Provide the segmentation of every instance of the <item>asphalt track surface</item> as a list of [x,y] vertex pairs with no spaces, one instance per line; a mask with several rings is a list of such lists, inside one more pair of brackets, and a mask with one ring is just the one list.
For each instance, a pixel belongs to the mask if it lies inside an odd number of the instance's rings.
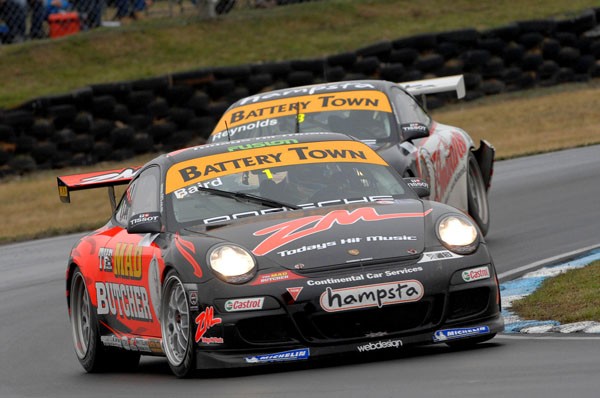
[[[600,397],[600,335],[546,335],[535,337],[501,334],[490,342],[469,350],[457,351],[439,345],[400,350],[384,357],[354,357],[314,364],[301,364],[248,371],[202,373],[192,380],[179,380],[172,376],[164,358],[143,358],[139,369],[133,373],[86,374],[77,361],[72,344],[64,294],[64,274],[67,253],[79,234],[0,247],[0,344],[1,360],[0,397],[220,397],[512,397]],[[499,273],[513,277],[529,265],[600,243],[600,145],[497,163],[490,196],[492,220],[488,241]]]

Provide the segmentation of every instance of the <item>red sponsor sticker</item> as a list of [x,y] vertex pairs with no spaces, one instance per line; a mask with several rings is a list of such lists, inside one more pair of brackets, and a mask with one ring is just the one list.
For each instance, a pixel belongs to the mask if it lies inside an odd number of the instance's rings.
[[481,267],[463,271],[462,273],[462,277],[465,282],[471,282],[483,279],[486,279],[490,277],[490,273],[488,267],[484,266],[485,267]]
[[303,288],[304,287],[293,287],[285,289],[288,291],[288,292],[292,297],[294,301],[297,301],[299,295]]
[[208,307],[201,313],[196,317],[195,322],[198,326],[195,336],[195,341],[200,342],[207,330],[216,325],[220,324],[223,320],[220,318],[214,318],[214,307]]
[[281,271],[272,273],[259,275],[257,279],[249,285],[259,285],[272,283],[290,280],[301,279],[305,278],[288,271]]
[[329,230],[334,224],[345,225],[351,225],[361,220],[367,222],[387,220],[391,219],[424,217],[431,212],[431,209],[423,213],[402,213],[378,214],[375,208],[367,207],[357,209],[353,211],[343,210],[338,210],[332,211],[322,216],[309,216],[285,222],[271,226],[255,232],[254,236],[270,235],[253,250],[254,255],[263,256],[279,248],[296,240],[318,233]]

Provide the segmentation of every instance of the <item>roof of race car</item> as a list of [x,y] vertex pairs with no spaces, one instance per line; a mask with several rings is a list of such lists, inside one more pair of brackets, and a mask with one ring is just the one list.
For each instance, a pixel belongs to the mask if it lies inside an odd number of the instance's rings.
[[165,164],[165,192],[169,193],[189,185],[243,171],[251,171],[271,167],[295,164],[303,164],[327,162],[361,162],[387,165],[384,160],[366,145],[346,135],[335,133],[298,133],[278,136],[258,137],[204,145],[185,149],[164,155],[150,163]]
[[263,102],[275,99],[284,98],[288,98],[305,95],[321,94],[331,92],[366,90],[386,91],[386,88],[395,83],[382,80],[356,80],[354,81],[347,81],[328,83],[323,83],[275,90],[246,97],[237,101],[228,108],[230,109],[239,106],[254,103]]

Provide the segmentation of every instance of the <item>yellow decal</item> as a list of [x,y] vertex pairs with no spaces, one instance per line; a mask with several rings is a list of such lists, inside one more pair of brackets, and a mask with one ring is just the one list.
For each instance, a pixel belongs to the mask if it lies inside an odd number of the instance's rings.
[[66,197],[68,196],[68,190],[66,186],[59,186],[58,188],[59,192],[59,196]]
[[166,177],[166,194],[194,184],[232,174],[276,167],[300,164],[338,162],[351,162],[387,165],[384,160],[365,144],[353,141],[329,141],[302,143],[281,147],[259,148],[238,152],[232,152],[197,158],[175,164],[168,170]]
[[316,94],[283,99],[279,99],[246,105],[234,108],[225,113],[215,128],[215,132],[223,131],[238,125],[279,117],[298,114],[300,124],[304,119],[304,114],[318,112],[342,110],[364,110],[381,111],[391,113],[391,107],[385,93],[373,90],[359,90]]
[[142,255],[143,247],[139,246],[135,246],[132,244],[116,243],[115,253],[113,257],[113,272],[115,276],[128,279],[141,279],[142,273]]

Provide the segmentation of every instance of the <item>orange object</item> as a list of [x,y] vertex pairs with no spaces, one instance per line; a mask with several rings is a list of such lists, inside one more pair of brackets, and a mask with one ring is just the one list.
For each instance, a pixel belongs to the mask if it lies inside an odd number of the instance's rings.
[[52,14],[48,16],[49,29],[49,36],[52,38],[62,37],[67,35],[76,33],[80,31],[80,21],[79,16],[77,12],[68,12],[64,13],[60,13]]

